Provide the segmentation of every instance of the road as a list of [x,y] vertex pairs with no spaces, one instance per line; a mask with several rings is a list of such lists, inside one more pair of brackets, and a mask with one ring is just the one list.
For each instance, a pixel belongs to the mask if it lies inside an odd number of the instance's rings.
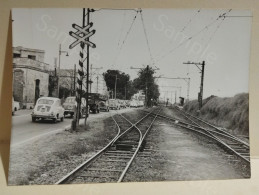
[[[40,121],[33,123],[31,120],[31,115],[32,110],[20,110],[16,112],[12,118],[12,125],[11,142],[11,146],[12,148],[17,147],[24,144],[36,139],[42,138],[46,135],[48,135],[56,133],[65,129],[71,126],[72,119],[70,118],[65,118],[63,122],[58,121],[57,123],[53,123],[52,121]],[[90,114],[88,121],[93,119],[107,117],[111,115],[116,113],[116,111],[112,110],[109,111],[111,112],[101,112],[98,114]],[[131,110],[130,108],[126,108],[126,109],[119,110],[118,112],[122,113],[123,112],[127,112]],[[85,120],[81,118],[80,123],[81,123]]]

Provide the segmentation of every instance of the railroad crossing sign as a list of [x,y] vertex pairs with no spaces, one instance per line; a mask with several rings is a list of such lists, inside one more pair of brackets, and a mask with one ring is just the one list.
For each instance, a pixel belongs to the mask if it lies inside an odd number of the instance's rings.
[[76,32],[74,32],[70,31],[69,34],[76,39],[78,39],[72,43],[69,47],[71,49],[73,48],[80,43],[81,43],[81,42],[86,44],[93,48],[97,47],[96,46],[95,44],[87,40],[87,38],[88,38],[95,34],[95,30],[93,30],[89,32],[88,33],[89,27],[90,29],[93,25],[93,23],[88,23],[90,24],[84,27],[81,27],[76,24],[72,24],[72,27],[78,31]]

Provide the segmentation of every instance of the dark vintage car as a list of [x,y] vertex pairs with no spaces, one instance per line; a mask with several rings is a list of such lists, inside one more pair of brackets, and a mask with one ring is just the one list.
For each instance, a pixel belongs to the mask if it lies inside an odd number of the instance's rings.
[[110,109],[119,110],[120,108],[120,104],[117,99],[109,99],[109,105]]
[[89,93],[88,104],[89,104],[89,108],[92,113],[99,113],[100,109],[99,104],[101,101],[105,101],[103,102],[107,101],[108,97],[104,95],[97,93]]
[[99,109],[100,111],[104,111],[109,112],[109,105],[108,101],[100,101],[99,104]]
[[[72,118],[75,113],[74,113],[76,109],[75,109],[77,105],[76,101],[76,97],[72,96],[73,97],[67,97],[64,103],[63,104],[64,110],[65,108],[64,115],[70,115]],[[86,102],[85,98],[82,98],[81,101],[81,107],[79,115],[81,119],[81,116],[82,118],[84,114],[85,116],[86,110]]]

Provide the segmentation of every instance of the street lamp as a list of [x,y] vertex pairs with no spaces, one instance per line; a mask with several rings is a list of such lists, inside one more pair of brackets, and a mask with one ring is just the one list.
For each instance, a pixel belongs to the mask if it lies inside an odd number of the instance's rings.
[[66,56],[69,56],[67,51],[62,51],[61,48],[61,44],[59,44],[59,62],[58,73],[58,77],[57,92],[57,96],[59,99],[59,86],[60,80],[59,82],[60,78],[60,57],[62,53],[66,53]]

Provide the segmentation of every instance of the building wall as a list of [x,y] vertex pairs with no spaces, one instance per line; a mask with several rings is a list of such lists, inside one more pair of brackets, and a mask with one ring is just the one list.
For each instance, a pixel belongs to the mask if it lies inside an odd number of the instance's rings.
[[14,69],[13,74],[13,94],[14,100],[19,102],[23,102],[23,97],[24,81],[24,70],[20,69]]
[[40,96],[48,96],[48,90],[49,78],[49,74],[47,73],[37,71],[28,69],[24,69],[25,75],[25,86],[23,98],[25,101],[27,98],[27,102],[32,103],[34,103],[35,99],[35,92],[36,80],[39,79],[40,81],[40,86],[39,84],[40,92]]
[[22,69],[18,68],[19,69],[14,69],[14,74],[13,91],[13,95],[15,100],[21,102],[24,107],[28,108],[32,108],[35,102],[35,92],[36,80],[39,79],[40,81],[39,87],[40,89],[40,96],[48,96],[48,94],[49,74],[44,72],[41,72],[34,70],[23,68]]
[[[20,47],[13,47],[13,54],[17,54],[13,59],[13,92],[14,100],[21,102],[23,108],[33,108],[35,101],[35,94],[36,80],[39,80],[39,92],[38,96],[49,96],[48,86],[49,88],[49,65],[43,62],[45,53],[44,51],[35,49],[31,49]],[[29,54],[35,56],[35,59],[28,58]],[[16,56],[19,54],[19,57]]]
[[18,46],[20,47],[15,47],[13,48],[13,52],[14,54],[18,54],[22,55],[20,57],[24,58],[28,58],[29,55],[37,56],[36,57],[35,61],[36,60],[41,62],[45,62],[44,61],[45,52],[42,50],[35,49],[25,48]]

